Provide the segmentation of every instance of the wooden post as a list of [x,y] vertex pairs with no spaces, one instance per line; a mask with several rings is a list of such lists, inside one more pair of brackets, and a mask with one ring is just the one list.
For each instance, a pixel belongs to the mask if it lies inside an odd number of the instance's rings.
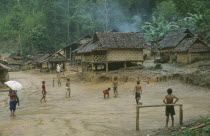
[[94,68],[94,64],[92,62],[91,65],[91,69],[93,73],[94,69],[92,68]]
[[109,71],[108,66],[108,62],[106,62],[106,71]]
[[76,60],[77,70],[77,74],[78,72],[78,60]]
[[82,74],[84,71],[83,66],[83,62],[81,62],[82,68]]
[[125,61],[124,64],[124,68],[128,67],[127,66]]
[[180,123],[179,121],[180,125],[183,125],[183,108],[182,107],[184,106],[180,105],[179,108],[179,113]]
[[53,88],[54,86],[54,77],[53,79]]
[[137,105],[136,107],[136,130],[139,130],[139,111],[140,109]]

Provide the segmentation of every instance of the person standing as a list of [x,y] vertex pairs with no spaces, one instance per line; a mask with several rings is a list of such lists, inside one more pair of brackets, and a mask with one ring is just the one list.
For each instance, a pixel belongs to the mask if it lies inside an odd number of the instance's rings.
[[118,95],[118,84],[117,77],[115,77],[113,82],[113,86],[114,96],[117,97]]
[[135,94],[136,103],[137,105],[142,104],[140,101],[142,93],[142,87],[140,85],[140,81],[137,81],[137,84],[134,89],[134,93],[132,94],[136,93]]
[[[165,114],[166,116],[166,126],[164,127],[168,128],[169,116],[170,114],[172,122],[172,126],[170,127],[174,127],[174,117],[173,117],[175,114],[174,106],[166,106]],[[163,103],[166,104],[174,104],[180,99],[176,97],[177,96],[172,95],[172,89],[170,88],[168,89],[167,90],[168,96],[167,94],[163,100]],[[175,98],[175,102],[173,102],[174,100]]]
[[42,81],[42,95],[43,95],[40,101],[41,103],[44,98],[44,102],[46,102],[46,92],[47,94],[46,90],[45,81]]
[[8,96],[10,97],[10,103],[9,101],[10,108],[9,108],[11,112],[10,117],[15,116],[16,107],[17,103],[17,94],[11,89],[10,88]]

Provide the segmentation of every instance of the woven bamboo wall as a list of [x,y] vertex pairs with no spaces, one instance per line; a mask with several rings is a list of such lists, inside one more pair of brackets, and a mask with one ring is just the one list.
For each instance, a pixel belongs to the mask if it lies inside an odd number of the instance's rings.
[[93,55],[93,61],[96,62],[102,62],[106,61],[106,56],[104,55]]
[[109,50],[107,53],[107,61],[142,61],[143,59],[143,49],[137,49],[139,50],[135,49],[119,50],[120,49],[116,50],[118,49],[112,49],[114,50]]
[[82,56],[75,56],[75,60],[81,60]]
[[208,60],[209,59],[210,61],[210,52],[204,52],[206,53],[201,52],[203,53],[191,53],[191,62],[195,62],[201,60]]
[[47,62],[43,62],[42,64],[42,68],[48,68]]
[[188,53],[186,52],[182,53],[177,53],[177,63],[183,63],[187,64],[189,62],[188,59],[189,61]]
[[90,55],[82,55],[82,62],[91,62],[92,60],[92,56]]

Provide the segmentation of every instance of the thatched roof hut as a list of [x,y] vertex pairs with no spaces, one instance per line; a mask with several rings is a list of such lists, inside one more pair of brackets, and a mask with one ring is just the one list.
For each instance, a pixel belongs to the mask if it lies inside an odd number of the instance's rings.
[[206,46],[208,45],[202,41],[198,38],[185,38],[175,49],[174,51],[177,52],[177,62],[180,63],[189,63],[201,60],[210,59],[210,47]]
[[159,46],[161,49],[174,48],[185,38],[189,38],[193,37],[193,34],[187,29],[179,29],[181,30],[176,30],[170,31],[167,33],[166,34],[164,38],[157,44],[161,45]]
[[95,64],[97,68],[97,63],[101,65],[102,63],[106,65],[106,69],[108,69],[108,63],[124,63],[125,68],[126,67],[126,63],[137,62],[143,62],[143,49],[146,48],[145,40],[144,39],[143,34],[139,33],[135,33],[109,32],[95,32],[94,35],[93,39],[82,46],[77,50],[77,55],[81,55],[82,57],[82,62],[85,63],[92,64],[92,68]]
[[91,37],[90,35],[86,35],[84,36],[78,40],[75,41],[69,45],[59,50],[58,52],[70,60],[75,60],[75,54],[73,53],[76,53],[78,48],[79,48],[93,39]]
[[78,49],[78,53],[87,53],[96,50],[100,50],[117,49],[143,49],[147,46],[145,46],[145,41],[143,35],[144,34],[138,33],[131,33],[113,32],[97,32],[95,33],[94,34],[93,41],[89,41],[84,47],[79,50]]

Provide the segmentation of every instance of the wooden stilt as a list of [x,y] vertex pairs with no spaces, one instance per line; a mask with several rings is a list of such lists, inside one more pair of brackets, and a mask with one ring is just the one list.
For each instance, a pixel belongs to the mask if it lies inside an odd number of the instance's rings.
[[109,71],[108,67],[108,63],[106,63],[106,71]]
[[128,67],[127,66],[126,62],[124,62],[124,68]]
[[93,66],[94,68],[94,64],[92,62],[91,66],[92,68],[92,73],[94,71]]
[[139,111],[140,109],[137,105],[136,110],[136,130],[139,130]]
[[180,105],[179,108],[179,113],[180,123],[179,121],[180,125],[183,125],[183,111],[182,107],[184,106]]

